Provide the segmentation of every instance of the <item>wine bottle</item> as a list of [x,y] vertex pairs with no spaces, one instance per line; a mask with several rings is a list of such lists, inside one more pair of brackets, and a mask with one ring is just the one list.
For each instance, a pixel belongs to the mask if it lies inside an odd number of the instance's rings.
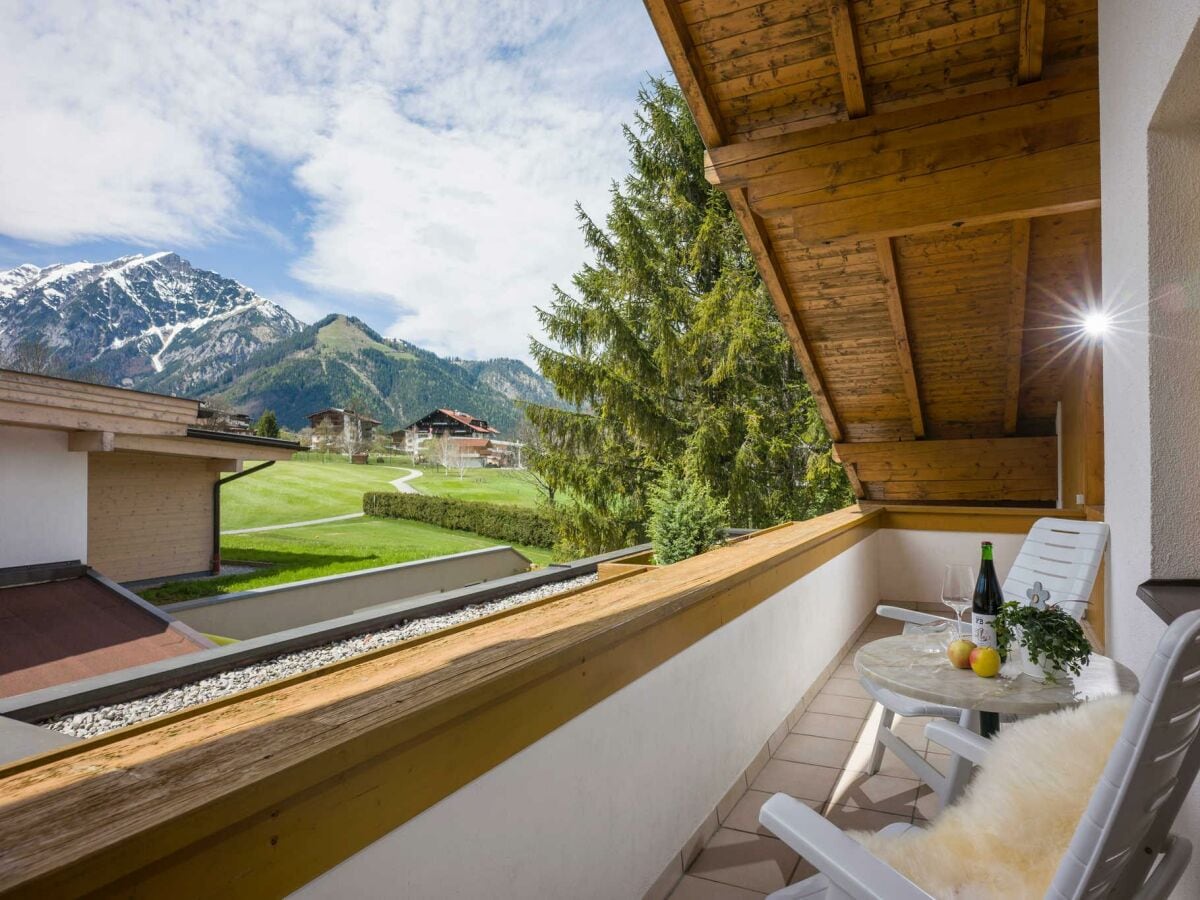
[[1004,601],[1002,589],[996,575],[993,560],[993,550],[991,542],[985,541],[981,543],[982,557],[978,576],[973,595],[972,606],[972,639],[976,645],[998,648],[994,621]]

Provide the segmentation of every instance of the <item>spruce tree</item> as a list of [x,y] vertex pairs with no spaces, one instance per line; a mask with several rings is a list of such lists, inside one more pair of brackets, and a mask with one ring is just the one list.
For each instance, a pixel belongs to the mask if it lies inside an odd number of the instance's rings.
[[277,418],[273,410],[267,409],[262,413],[255,426],[255,435],[271,438],[278,438],[280,434],[280,428],[278,424]]
[[593,258],[575,274],[571,293],[555,285],[551,304],[537,311],[549,341],[531,341],[531,355],[574,411],[530,404],[525,411],[541,437],[529,463],[543,479],[574,500],[566,512],[564,542],[570,552],[587,552],[630,544],[644,538],[649,489],[665,472],[676,470],[702,483],[727,508],[733,526],[762,527],[790,519],[802,519],[844,506],[853,500],[843,472],[831,459],[828,436],[726,197],[704,179],[704,146],[678,87],[655,79],[641,91],[634,126],[625,128],[632,172],[611,190],[611,209],[602,227],[577,206],[582,233]]

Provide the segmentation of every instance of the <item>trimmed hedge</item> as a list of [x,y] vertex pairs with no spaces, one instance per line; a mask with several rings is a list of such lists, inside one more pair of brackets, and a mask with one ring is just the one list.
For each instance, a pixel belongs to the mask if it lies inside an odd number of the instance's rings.
[[547,510],[417,494],[372,492],[363,495],[363,511],[366,515],[414,520],[450,529],[466,531],[512,543],[547,548],[552,547],[558,539],[558,527],[553,514]]

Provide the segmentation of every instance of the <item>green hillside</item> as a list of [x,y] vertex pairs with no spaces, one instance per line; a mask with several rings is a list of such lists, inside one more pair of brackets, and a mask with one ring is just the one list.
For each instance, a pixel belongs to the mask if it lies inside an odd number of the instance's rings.
[[489,421],[506,437],[513,435],[521,414],[515,402],[476,377],[477,372],[407,343],[382,337],[356,318],[333,314],[292,336],[266,346],[216,380],[203,385],[199,393],[218,405],[257,415],[266,407],[274,410],[283,426],[296,430],[308,424],[305,415],[323,408],[343,406],[352,396],[362,397],[371,413],[389,429],[402,426],[437,407],[459,408]]

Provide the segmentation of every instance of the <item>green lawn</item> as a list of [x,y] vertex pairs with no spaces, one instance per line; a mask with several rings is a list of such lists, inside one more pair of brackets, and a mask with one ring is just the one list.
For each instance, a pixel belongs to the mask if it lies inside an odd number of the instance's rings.
[[[231,530],[311,520],[362,511],[362,494],[371,491],[394,491],[390,482],[406,475],[403,458],[389,458],[390,465],[350,465],[343,457],[331,454],[325,462],[320,455],[305,461],[282,461],[269,468],[237,480],[222,488],[222,530]],[[524,473],[505,469],[468,469],[463,477],[431,467],[417,467],[423,474],[411,483],[421,493],[470,500],[533,506],[540,502],[541,496]]]
[[379,465],[351,465],[331,455],[331,462],[277,462],[274,466],[239,479],[221,489],[222,530],[231,530],[324,518],[362,510],[362,495],[369,491],[392,491],[391,481],[403,476],[406,472]]
[[412,486],[421,493],[467,500],[527,506],[535,506],[542,502],[543,497],[525,472],[519,470],[487,468],[467,469],[462,477],[455,473],[446,474],[439,468],[419,466],[422,475],[411,482]]
[[[266,586],[494,546],[501,542],[471,534],[405,520],[364,518],[322,525],[226,537],[222,540],[222,555],[225,561],[240,560],[271,563],[271,568],[243,575],[235,575],[202,581],[175,582],[141,592],[142,596],[155,603],[167,603]],[[542,548],[517,547],[536,564],[544,565],[552,561],[552,552]]]

